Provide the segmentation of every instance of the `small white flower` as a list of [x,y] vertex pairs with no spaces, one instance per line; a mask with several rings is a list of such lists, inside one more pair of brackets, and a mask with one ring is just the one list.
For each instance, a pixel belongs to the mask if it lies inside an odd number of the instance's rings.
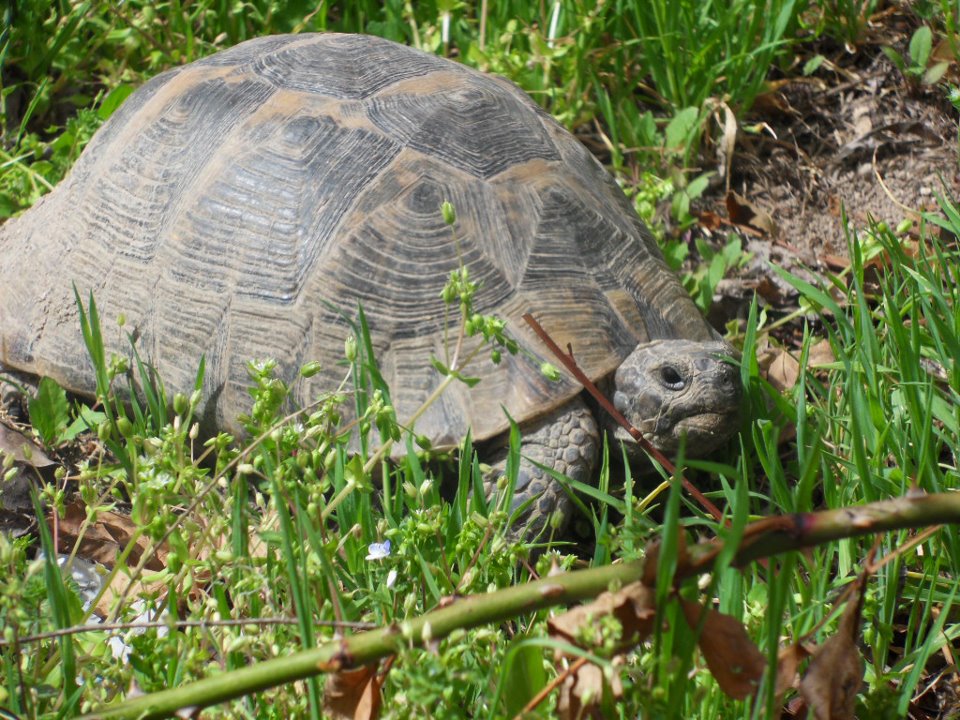
[[394,585],[398,575],[396,569],[391,569],[388,574],[386,581],[386,585],[387,589],[392,589]]
[[386,558],[390,555],[391,543],[389,539],[381,543],[372,543],[368,545],[368,554],[365,559],[368,560],[382,560]]

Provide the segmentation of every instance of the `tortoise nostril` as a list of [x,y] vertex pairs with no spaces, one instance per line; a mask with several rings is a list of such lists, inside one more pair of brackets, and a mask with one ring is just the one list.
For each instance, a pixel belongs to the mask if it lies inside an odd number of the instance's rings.
[[659,369],[659,376],[662,383],[668,388],[672,390],[682,390],[685,386],[685,381],[677,369],[666,364]]

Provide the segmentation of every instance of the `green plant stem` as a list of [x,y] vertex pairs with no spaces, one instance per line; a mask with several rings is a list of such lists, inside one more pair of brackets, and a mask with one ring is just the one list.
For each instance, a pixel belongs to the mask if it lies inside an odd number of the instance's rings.
[[[451,605],[401,623],[336,640],[311,649],[124,702],[87,717],[96,718],[163,718],[182,708],[200,708],[315,675],[358,667],[394,653],[400,645],[416,646],[441,639],[453,631],[506,620],[523,613],[592,598],[616,584],[625,584],[646,577],[656,577],[656,568],[645,568],[644,560],[571,572],[494,592],[462,598]],[[741,566],[758,559],[839,539],[886,531],[945,523],[960,524],[960,493],[944,493],[915,497],[904,497],[860,506],[770,518],[748,525],[731,564]],[[725,549],[722,538],[691,547],[678,564],[675,580],[711,571],[716,556]]]
[[317,674],[360,666],[393,653],[402,643],[417,647],[427,641],[440,639],[456,629],[503,621],[522,612],[530,612],[553,605],[570,603],[593,597],[615,582],[625,583],[638,579],[643,567],[642,560],[630,563],[569,573],[488,594],[470,596],[447,607],[405,622],[327,643],[315,649],[268,661],[177,688],[134,699],[90,716],[94,718],[145,718],[165,717],[182,707],[202,707]]
[[[437,387],[405,424],[410,429],[422,415],[442,394],[452,382],[459,379],[457,374],[473,360],[483,346],[480,346],[469,354],[462,364],[444,378]],[[394,443],[393,439],[387,439],[367,461],[363,467],[363,473],[369,477],[373,470],[390,452]],[[356,488],[356,483],[348,482],[321,512],[321,519],[326,520],[336,509]]]
[[4,162],[0,166],[0,170],[4,170],[7,166],[15,166],[29,177],[32,183],[38,183],[44,186],[47,192],[52,191],[54,186],[40,174],[34,170],[31,166],[24,164],[22,161],[30,156],[26,154],[18,157],[14,157],[0,149],[0,157]]

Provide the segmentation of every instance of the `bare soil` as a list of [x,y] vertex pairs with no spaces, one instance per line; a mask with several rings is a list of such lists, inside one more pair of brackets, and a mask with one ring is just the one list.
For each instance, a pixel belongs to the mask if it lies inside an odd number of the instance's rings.
[[[718,325],[745,312],[754,291],[772,306],[790,306],[793,292],[771,269],[772,263],[801,275],[815,275],[840,270],[847,265],[848,249],[854,233],[862,233],[873,222],[886,222],[892,229],[905,220],[913,224],[908,234],[918,237],[923,214],[939,214],[937,196],[957,197],[960,187],[957,112],[947,100],[943,86],[930,86],[908,80],[881,52],[875,52],[867,61],[861,56],[846,69],[830,62],[831,71],[811,78],[790,79],[759,100],[751,116],[741,123],[730,171],[729,190],[736,193],[747,212],[757,212],[757,222],[737,222],[752,258],[736,277],[724,281],[718,289],[712,320]],[[731,219],[727,187],[719,183],[702,204],[703,217]]]

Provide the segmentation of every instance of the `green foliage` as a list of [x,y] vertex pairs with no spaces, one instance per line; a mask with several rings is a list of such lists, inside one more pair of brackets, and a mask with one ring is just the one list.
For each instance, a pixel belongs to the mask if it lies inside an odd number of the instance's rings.
[[693,270],[686,270],[686,263],[690,254],[690,246],[682,240],[671,240],[664,243],[663,248],[665,257],[671,269],[680,272],[683,284],[702,312],[706,313],[712,304],[713,296],[719,282],[733,270],[743,266],[750,260],[750,255],[743,249],[741,237],[731,233],[724,245],[718,250],[714,248],[703,239],[698,237],[694,242],[700,262]]
[[544,666],[544,657],[541,647],[537,644],[531,643],[527,637],[516,637],[506,654],[500,677],[499,688],[503,690],[507,714],[515,716],[547,685],[547,673]]
[[909,80],[929,85],[936,84],[944,75],[951,64],[947,61],[941,61],[929,66],[933,45],[933,34],[929,26],[923,24],[914,33],[911,38],[907,55],[903,56],[891,47],[885,46],[881,48],[884,53]]
[[[906,252],[903,241],[882,224],[851,240],[852,266],[848,277],[837,277],[832,288],[816,288],[794,277],[789,278],[811,308],[831,319],[826,325],[835,360],[825,378],[808,373],[795,392],[799,456],[794,474],[802,480],[794,485],[778,480],[771,485],[779,504],[785,508],[809,505],[811,491],[822,492],[824,505],[835,507],[903,495],[915,489],[931,492],[956,485],[959,478],[954,451],[960,438],[960,377],[955,359],[960,348],[960,298],[957,251],[927,237],[913,257]],[[875,604],[868,603],[866,636],[872,640],[872,662],[867,675],[871,698],[883,693],[884,685],[896,679],[901,715],[920,671],[903,678],[897,670],[923,666],[938,627],[933,618],[935,608],[952,601],[952,594],[944,595],[935,579],[944,567],[959,568],[960,556],[956,533],[945,531],[933,536],[915,574],[903,584],[899,562],[883,566],[876,578]],[[819,567],[836,565],[840,574],[853,572],[865,549],[846,545],[818,550],[814,560]],[[890,663],[894,626],[906,615],[914,619],[905,652]],[[894,553],[907,537],[904,533],[880,537],[880,554]],[[837,289],[845,294],[845,302],[834,299]],[[883,273],[875,272],[877,260],[883,260]],[[779,470],[770,479],[785,478]],[[815,486],[816,475],[826,480]],[[949,201],[943,207],[951,217]]]
[[719,250],[715,250],[699,237],[695,242],[701,263],[693,273],[683,275],[684,284],[701,310],[705,312],[710,308],[717,285],[732,270],[743,266],[749,261],[750,255],[743,250],[741,238],[733,234],[728,237],[727,241]]
[[[396,418],[361,311],[343,349],[344,381],[301,410],[289,408],[289,390],[270,359],[250,364],[252,403],[245,439],[222,434],[202,440],[194,415],[202,390],[202,358],[193,392],[168,398],[161,382],[131,347],[130,358],[107,357],[96,304],[79,298],[82,331],[98,378],[97,409],[69,409],[63,391],[47,382],[30,405],[35,427],[46,444],[57,444],[93,427],[106,449],[53,479],[36,477],[49,510],[62,513],[67,486],[77,488],[90,524],[122,502],[134,525],[107,577],[119,586],[108,621],[135,622],[164,617],[166,627],[108,632],[92,627],[64,639],[37,635],[90,618],[70,580],[58,570],[47,524],[40,530],[46,558],[28,559],[26,541],[0,534],[0,704],[23,716],[64,715],[122,697],[134,685],[147,691],[233,670],[368,627],[400,626],[455,597],[523,583],[535,571],[640,558],[649,539],[663,536],[660,617],[655,641],[602,668],[622,680],[625,693],[615,709],[624,717],[776,717],[775,677],[768,673],[753,704],[729,700],[707,672],[666,582],[678,565],[681,533],[736,537],[748,516],[799,512],[957,486],[956,448],[960,446],[960,256],[932,237],[912,256],[889,228],[875,227],[851,243],[852,269],[821,288],[790,277],[814,323],[805,329],[798,386],[783,396],[766,384],[756,363],[756,346],[774,323],[755,305],[741,340],[748,421],[729,462],[685,464],[713,478],[711,497],[727,510],[730,528],[690,504],[670,478],[625,478],[605,460],[597,488],[573,482],[585,537],[576,547],[556,540],[534,551],[507,533],[520,432],[511,432],[507,478],[493,498],[486,498],[482,460],[468,436],[455,463],[444,460],[409,418]],[[2,38],[4,143],[0,181],[0,217],[27,207],[62,177],[98,126],[148,76],[260,34],[291,31],[365,30],[443,54],[516,80],[568,127],[595,128],[616,168],[646,167],[629,191],[640,214],[648,220],[666,199],[682,228],[692,221],[690,203],[705,189],[707,174],[686,172],[720,100],[742,114],[761,90],[767,72],[791,47],[805,2],[633,3],[576,0],[544,3],[270,2],[68,2],[9,4]],[[400,643],[384,687],[386,717],[511,716],[558,673],[542,612],[529,612],[502,626],[461,630],[422,649]],[[941,531],[927,540],[922,554],[897,556],[870,580],[864,610],[864,640],[869,650],[863,716],[905,716],[928,658],[959,635],[950,619],[959,549],[955,533]],[[741,619],[772,662],[782,638],[800,638],[829,616],[834,598],[859,570],[872,540],[850,540],[736,571],[722,555],[707,589],[723,611]],[[476,281],[461,267],[443,291],[451,315],[444,356],[434,360],[443,385],[472,381],[467,364],[487,358],[457,351],[461,337],[475,336],[493,361],[516,348],[496,318],[476,316],[470,307]],[[213,711],[212,716],[280,717],[320,714],[324,691],[313,680],[303,687],[274,687]],[[738,238],[718,248],[696,244],[706,263],[685,280],[700,306],[706,309],[720,278],[747,259]],[[874,4],[860,0],[819,3],[826,32],[857,41]],[[928,78],[932,39],[923,26],[914,36],[901,68],[913,78]],[[816,332],[828,336],[836,360],[824,366],[808,367]],[[945,198],[943,228],[960,235],[960,210]],[[890,555],[908,539],[907,532],[881,537],[879,553]],[[679,268],[691,247],[669,240],[665,254]],[[108,637],[125,639],[129,660],[106,650]],[[692,583],[679,590],[688,599],[703,600]],[[944,4],[945,27],[955,27],[954,10]],[[614,629],[603,625],[598,654]],[[447,206],[443,217],[454,228],[457,214]],[[535,711],[550,717],[553,701]]]
[[14,149],[9,152],[0,148],[0,218],[8,217],[34,203],[60,181],[71,167],[102,122],[100,115],[96,110],[80,109],[75,116],[68,119],[62,132],[51,141],[45,142],[35,133],[24,134]]
[[48,378],[41,378],[36,396],[29,400],[29,410],[32,427],[38,432],[43,443],[48,446],[56,444],[66,431],[69,420],[68,404],[65,391],[54,381]]
[[818,3],[821,12],[818,19],[819,31],[853,46],[857,45],[861,40],[870,18],[882,4],[879,0],[822,0]]
[[[654,0],[650,2],[629,4],[614,20],[614,27],[629,28],[616,34],[638,38],[638,42],[619,45],[614,51],[620,55],[618,65],[628,77],[638,67],[651,77],[656,99],[667,104],[674,115],[672,124],[685,115],[683,134],[684,167],[689,166],[703,131],[703,122],[717,101],[727,102],[741,112],[747,110],[761,90],[769,68],[782,56],[791,44],[804,3],[793,0],[744,0],[702,3]],[[678,143],[668,138],[667,147],[677,147]]]
[[[115,608],[111,621],[163,613],[207,624],[128,636],[130,661],[89,652],[102,635],[29,641],[14,682],[72,688],[50,654],[87,652],[72,670],[85,710],[135,683],[146,690],[177,685],[218,668],[236,668],[333,638],[343,622],[399,626],[450,598],[524,582],[529,549],[506,535],[509,489],[491,503],[484,498],[482,469],[468,439],[451,479],[421,459],[414,436],[396,423],[378,377],[363,318],[343,354],[352,374],[369,382],[358,424],[407,445],[396,464],[386,464],[384,452],[354,454],[345,442],[346,392],[337,388],[306,410],[285,415],[290,389],[276,378],[274,362],[253,363],[250,438],[238,446],[222,435],[195,447],[194,400],[178,395],[161,427],[131,415],[124,433],[110,367],[102,348],[95,303],[84,305],[83,324],[110,406],[109,437],[133,473],[105,464],[85,466],[75,478],[92,518],[122,497],[130,502],[137,536],[168,549],[162,568]],[[960,375],[953,359],[960,355],[960,281],[956,251],[930,241],[929,249],[911,257],[891,230],[879,227],[851,245],[852,269],[827,289],[792,279],[807,305],[824,319],[836,359],[827,367],[807,369],[788,398],[768,390],[751,358],[765,319],[755,306],[744,342],[743,374],[753,415],[734,466],[687,462],[717,474],[716,499],[729,509],[730,528],[688,504],[674,481],[641,497],[651,485],[627,479],[622,497],[605,462],[598,489],[571,484],[592,499],[585,510],[598,564],[637,557],[650,537],[661,535],[661,618],[654,641],[637,649],[623,665],[599,659],[624,685],[617,712],[692,717],[739,717],[754,711],[725,697],[699,660],[695,636],[672,599],[669,578],[681,562],[678,541],[684,530],[727,536],[732,548],[749,514],[806,511],[821,503],[833,507],[904,494],[913,482],[930,492],[957,484],[957,469],[948,459],[960,436]],[[424,648],[399,647],[385,686],[385,717],[459,717],[466,706],[491,717],[514,712],[556,675],[541,612],[515,618],[511,640],[498,627],[463,630]],[[927,658],[959,631],[946,623],[953,590],[943,577],[956,562],[955,536],[943,531],[928,540],[929,552],[885,565],[870,583],[863,616],[870,653],[864,708],[910,701]],[[718,557],[710,589],[723,611],[740,619],[772,659],[783,636],[800,637],[829,613],[834,596],[859,568],[871,539],[814,548],[808,557],[791,555],[741,571],[729,568],[730,551]],[[81,621],[86,614],[68,583],[59,591],[42,564],[31,570],[16,542],[0,537],[1,567],[23,580],[6,584],[0,598],[7,640]],[[277,687],[221,710],[270,717],[322,707],[323,691],[315,681],[304,694]],[[471,318],[469,279],[458,273],[452,300],[459,310],[458,329]],[[67,700],[38,694],[13,708],[28,715],[65,707]],[[141,578],[147,560],[132,561],[127,545],[112,573]],[[536,563],[542,574],[553,560],[568,568],[574,560],[559,543]],[[757,708],[769,715],[777,710],[771,674],[760,689]],[[615,627],[594,627],[592,656],[603,656]],[[784,455],[780,436],[789,426],[796,429],[796,455]],[[911,632],[894,655],[894,630],[906,617]],[[905,538],[896,533],[881,539],[881,552],[892,553]],[[946,224],[960,230],[960,213],[945,201]],[[256,618],[295,618],[294,625],[264,625]],[[5,669],[13,667],[12,645],[0,648]],[[879,277],[868,260],[883,257],[889,266]],[[699,599],[699,589],[690,584],[680,590],[687,599]],[[51,485],[44,492],[56,508],[60,491]],[[240,627],[216,624],[226,617],[249,621]],[[658,493],[668,491],[663,506],[651,514]],[[799,358],[805,369],[811,335]],[[735,242],[724,263],[740,256]],[[514,459],[520,433],[512,433]],[[628,523],[608,522],[612,512]],[[382,484],[371,482],[378,467]]]

